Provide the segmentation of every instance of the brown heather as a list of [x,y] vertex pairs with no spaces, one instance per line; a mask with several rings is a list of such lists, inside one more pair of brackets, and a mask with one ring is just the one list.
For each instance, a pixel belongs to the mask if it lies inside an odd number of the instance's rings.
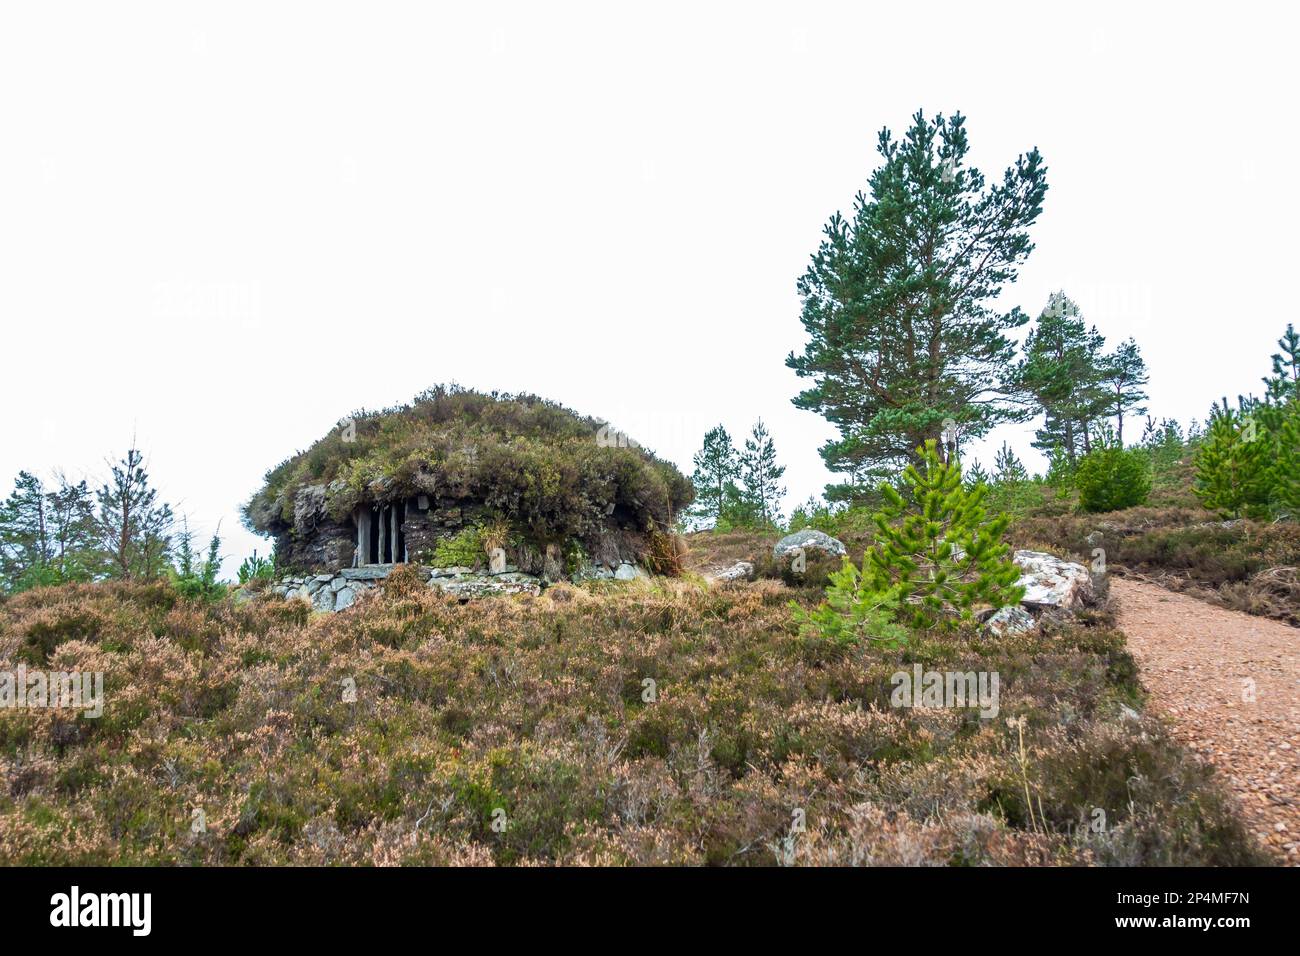
[[[1037,636],[922,635],[904,652],[834,647],[798,637],[786,603],[817,597],[770,580],[709,587],[699,577],[551,588],[541,597],[454,604],[398,572],[387,590],[340,614],[311,616],[305,604],[268,598],[204,605],[183,600],[164,584],[73,585],[32,591],[0,604],[0,669],[28,666],[105,671],[106,710],[98,721],[59,711],[0,710],[0,862],[7,864],[644,864],[803,865],[1240,864],[1260,861],[1218,784],[1149,717],[1123,720],[1121,707],[1142,708],[1135,668],[1103,606],[1082,623]],[[974,710],[893,709],[889,675],[916,662],[935,670],[997,670],[1001,684],[1000,716],[982,721]],[[1104,833],[1089,831],[1095,807],[1107,814]],[[207,818],[204,832],[191,832],[195,808]],[[1009,719],[1024,718],[1024,751]]]

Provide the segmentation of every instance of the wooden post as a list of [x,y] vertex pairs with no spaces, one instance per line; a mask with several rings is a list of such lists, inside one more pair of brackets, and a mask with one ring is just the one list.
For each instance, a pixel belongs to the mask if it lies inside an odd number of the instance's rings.
[[371,523],[371,514],[369,505],[359,507],[357,514],[357,556],[356,567],[365,566],[368,562],[372,530]]
[[400,541],[399,526],[398,505],[391,505],[389,518],[390,522],[390,535],[389,535],[392,563],[400,563],[402,559],[398,551]]

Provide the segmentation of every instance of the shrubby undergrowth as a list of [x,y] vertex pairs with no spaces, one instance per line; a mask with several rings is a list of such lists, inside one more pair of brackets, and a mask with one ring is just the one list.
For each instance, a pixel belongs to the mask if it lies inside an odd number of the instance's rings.
[[[88,584],[36,589],[0,604],[0,671],[18,665],[104,671],[106,707],[97,721],[54,710],[0,710],[0,864],[538,863],[834,864],[1233,864],[1257,860],[1216,784],[1150,720],[1121,721],[1120,706],[1141,707],[1134,665],[1101,611],[1088,623],[1037,636],[974,638],[969,632],[918,633],[905,648],[889,650],[800,636],[786,608],[792,590],[769,581],[710,588],[685,580],[552,587],[541,597],[457,605],[398,571],[387,589],[342,614],[311,615],[305,603],[268,598],[243,604],[186,600],[167,582]],[[984,721],[970,708],[929,710],[891,707],[891,674],[917,666],[945,670],[1000,672],[1001,715]],[[1025,765],[1008,718],[1024,718]],[[1107,812],[1104,833],[1089,829],[1095,807]]]

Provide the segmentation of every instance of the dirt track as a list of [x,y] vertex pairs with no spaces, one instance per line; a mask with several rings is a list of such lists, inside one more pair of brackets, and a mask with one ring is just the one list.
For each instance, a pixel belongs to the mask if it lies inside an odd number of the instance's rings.
[[1111,592],[1117,600],[1119,624],[1141,666],[1143,683],[1150,695],[1150,707],[1168,718],[1178,739],[1217,769],[1240,798],[1248,826],[1282,861],[1300,865],[1300,630],[1279,622],[1218,607],[1145,583],[1111,578]]

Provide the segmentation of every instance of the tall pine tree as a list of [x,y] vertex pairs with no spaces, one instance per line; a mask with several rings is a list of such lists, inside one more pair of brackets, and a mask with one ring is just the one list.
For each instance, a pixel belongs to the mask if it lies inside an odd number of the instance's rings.
[[95,517],[93,496],[85,480],[73,484],[59,473],[59,487],[46,495],[49,517],[52,549],[51,562],[60,581],[84,581],[93,579],[102,567],[102,553],[99,549],[99,528]]
[[121,461],[111,465],[111,478],[97,493],[101,539],[109,560],[109,573],[122,578],[153,577],[161,574],[167,566],[174,520],[170,506],[157,500],[157,491],[151,486],[141,452],[132,447]]
[[1275,402],[1279,402],[1298,397],[1297,393],[1300,380],[1300,337],[1294,329],[1292,324],[1288,323],[1285,333],[1278,341],[1280,351],[1272,356],[1273,375],[1263,380],[1266,386],[1266,399]]
[[[1003,379],[1014,350],[1006,334],[1027,321],[1019,309],[999,313],[992,304],[1033,248],[1027,232],[1040,213],[1047,186],[1044,167],[1037,149],[1019,157],[994,185],[965,163],[969,145],[963,116],[927,118],[919,111],[901,142],[883,129],[877,146],[882,162],[869,179],[869,196],[859,192],[850,218],[836,213],[824,228],[824,238],[797,287],[803,303],[801,321],[809,339],[802,355],[790,354],[786,364],[813,383],[793,401],[798,407],[820,412],[839,429],[839,438],[820,449],[827,466],[860,484],[886,475],[902,462],[916,460],[916,449],[928,440],[939,440],[949,418],[963,439],[978,438],[998,423],[1019,417]],[[839,499],[855,493],[851,488],[827,491]]]
[[53,582],[49,568],[54,553],[46,493],[39,478],[25,471],[20,471],[13,492],[0,505],[0,575],[7,590],[16,590],[36,584]]
[[1044,426],[1037,430],[1034,446],[1049,453],[1057,449],[1064,450],[1071,472],[1080,456],[1090,450],[1092,423],[1104,413],[1108,397],[1102,387],[1104,339],[1097,330],[1086,325],[1076,304],[1061,291],[1052,295],[1026,339],[1023,358],[1016,366],[1013,377],[1018,388],[1032,403],[1035,411],[1044,413]]

